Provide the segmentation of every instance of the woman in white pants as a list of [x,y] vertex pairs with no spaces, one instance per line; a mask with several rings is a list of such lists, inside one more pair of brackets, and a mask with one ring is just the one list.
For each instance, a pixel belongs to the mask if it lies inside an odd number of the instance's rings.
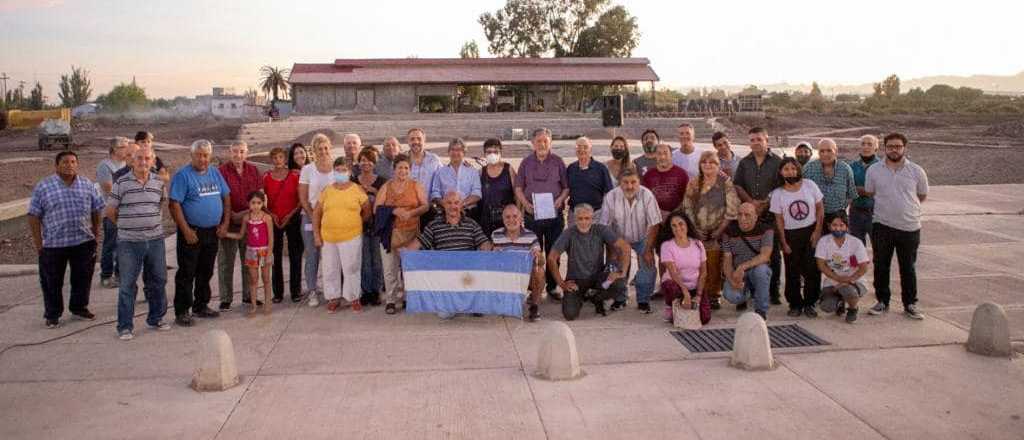
[[335,314],[340,305],[340,298],[344,297],[351,305],[354,312],[361,312],[362,308],[359,299],[361,292],[361,271],[363,222],[370,217],[370,208],[368,196],[359,186],[350,180],[351,166],[343,156],[334,161],[333,183],[324,189],[320,196],[313,214],[313,228],[315,245],[320,248],[324,285],[324,295],[328,302],[327,309],[329,313]]

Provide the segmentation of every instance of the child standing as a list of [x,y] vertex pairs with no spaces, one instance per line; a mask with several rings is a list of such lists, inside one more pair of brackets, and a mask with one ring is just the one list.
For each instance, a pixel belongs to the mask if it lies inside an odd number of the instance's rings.
[[249,206],[249,212],[242,218],[243,229],[237,233],[226,233],[225,237],[237,240],[246,239],[245,265],[248,269],[248,273],[250,281],[252,302],[250,314],[254,313],[256,309],[258,286],[261,274],[263,282],[264,292],[263,310],[264,314],[270,314],[272,301],[270,265],[270,250],[273,246],[273,238],[270,227],[274,218],[265,210],[266,202],[266,196],[260,189],[249,194],[248,198]]

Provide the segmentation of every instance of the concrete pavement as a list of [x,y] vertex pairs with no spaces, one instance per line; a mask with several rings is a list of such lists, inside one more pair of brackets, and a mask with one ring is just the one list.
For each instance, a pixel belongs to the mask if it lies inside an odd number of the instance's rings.
[[[893,312],[880,318],[865,315],[853,326],[831,316],[790,320],[778,306],[769,314],[769,325],[796,322],[831,344],[823,347],[776,350],[777,369],[750,373],[727,367],[728,353],[696,354],[679,345],[657,314],[643,315],[631,308],[600,319],[588,308],[572,327],[586,376],[576,381],[548,382],[533,377],[542,328],[514,319],[460,317],[449,322],[425,315],[386,316],[379,306],[357,315],[344,308],[336,315],[285,300],[270,317],[245,317],[237,310],[214,320],[197,320],[197,326],[156,333],[137,317],[135,341],[118,341],[112,324],[95,325],[115,317],[116,291],[94,286],[91,308],[99,317],[95,323],[65,319],[59,330],[45,330],[37,279],[32,275],[0,278],[0,349],[69,335],[40,345],[14,347],[0,354],[0,438],[524,438],[670,438],[674,439],[797,438],[873,439],[1020,438],[1024,428],[1024,358],[998,359],[970,354],[963,348],[975,304],[994,300],[1007,308],[1013,340],[1024,341],[1024,220],[1024,185],[959,187],[934,187],[925,208],[923,239],[918,266],[921,306],[927,317],[922,323],[902,318],[895,286]],[[202,335],[211,328],[222,328],[233,338],[242,385],[222,393],[196,393],[188,387]],[[733,326],[738,314],[728,305],[715,313],[711,326]],[[544,320],[559,319],[558,303],[543,305]],[[862,311],[875,302],[867,297]]]

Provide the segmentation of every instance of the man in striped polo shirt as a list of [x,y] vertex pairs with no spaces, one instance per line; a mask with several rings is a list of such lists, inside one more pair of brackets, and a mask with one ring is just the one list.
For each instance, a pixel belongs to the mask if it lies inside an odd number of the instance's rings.
[[[492,250],[492,245],[479,225],[474,221],[462,215],[463,201],[462,195],[455,191],[449,191],[444,196],[442,203],[444,210],[444,215],[435,219],[422,230],[417,240],[412,240],[405,249],[414,250],[462,251],[483,250],[487,251]],[[453,319],[455,314],[440,313],[437,315],[443,319]]]
[[540,319],[539,308],[540,296],[544,286],[544,258],[538,237],[531,231],[523,227],[523,215],[517,205],[509,204],[503,209],[502,217],[505,227],[493,231],[490,237],[495,251],[509,251],[530,252],[534,258],[534,265],[531,273],[530,284],[531,292],[528,301],[528,312],[527,319],[532,322]]
[[121,176],[114,182],[104,215],[117,225],[118,241],[117,255],[122,281],[119,286],[117,331],[120,339],[125,341],[133,339],[133,322],[135,301],[137,293],[136,281],[141,271],[144,279],[144,294],[148,302],[149,310],[146,322],[151,329],[163,331],[170,330],[170,325],[163,321],[167,306],[165,286],[167,275],[162,216],[162,204],[164,200],[164,181],[151,172],[155,155],[150,147],[138,148],[132,157],[132,171]]

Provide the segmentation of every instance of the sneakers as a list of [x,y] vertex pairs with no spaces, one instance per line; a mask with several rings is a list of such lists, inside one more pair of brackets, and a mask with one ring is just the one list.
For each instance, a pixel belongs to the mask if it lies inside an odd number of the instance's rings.
[[916,304],[911,304],[906,306],[905,307],[904,314],[907,318],[917,320],[924,320],[924,315],[920,313],[917,309]]
[[221,302],[219,306],[219,307],[220,312],[229,312],[232,310],[231,307],[231,303],[229,302]]
[[621,301],[615,300],[610,307],[610,311],[614,312],[619,310],[625,307],[626,306],[626,302],[625,301]]
[[220,313],[211,309],[205,307],[197,311],[194,311],[193,316],[201,318],[216,318],[220,316]]
[[46,328],[49,329],[55,329],[59,327],[59,320],[51,320],[47,319],[45,323]]
[[760,316],[761,316],[764,321],[767,321],[767,316],[766,311],[759,310],[755,310],[755,314],[756,313]]
[[810,306],[805,306],[803,310],[804,315],[809,318],[817,318],[818,314],[814,306]]
[[549,289],[551,290],[547,290],[547,296],[552,300],[557,301],[561,301],[563,297],[562,293],[561,293],[554,289]]
[[858,314],[858,309],[856,308],[850,308],[846,310],[846,314],[845,321],[848,323],[852,324],[857,320]]
[[791,309],[787,311],[787,316],[792,317],[800,317],[802,313],[802,309]]
[[[252,300],[250,299],[248,300],[243,300],[242,303],[252,305]],[[256,306],[263,306],[263,302],[260,300],[256,300]]]
[[889,312],[889,306],[882,303],[878,301],[870,310],[869,308],[868,314],[874,316],[882,315]]
[[596,300],[598,301],[594,301],[595,311],[596,314],[603,316],[607,316],[607,313],[604,302],[603,300]]
[[356,313],[360,313],[363,311],[363,307],[360,301],[356,299],[356,301],[351,302],[351,307],[353,312]]
[[275,304],[278,304],[282,302],[283,301],[283,297],[276,297],[276,296],[272,298],[272,302]]
[[389,315],[393,315],[397,313],[397,308],[395,304],[393,303],[388,303],[385,307],[385,313]]
[[297,303],[301,301],[301,295],[297,294],[292,294],[291,297],[291,302],[293,303]]
[[95,320],[96,316],[87,309],[84,309],[76,311],[70,311],[73,316],[83,320],[90,320],[88,321]]
[[190,327],[194,325],[192,318],[188,315],[180,315],[175,317],[175,325],[182,327]]
[[748,306],[746,301],[743,301],[736,305],[736,311],[739,312],[743,312],[747,310]]
[[717,297],[710,300],[710,308],[713,310],[720,310],[721,308],[721,302],[720,298],[717,298]]
[[645,303],[639,303],[637,307],[640,312],[644,314],[649,314],[653,312],[649,303],[643,302]]
[[310,291],[308,295],[308,306],[313,308],[318,307],[320,303],[318,297],[318,295],[316,291]]
[[148,325],[149,328],[153,330],[160,331],[167,331],[171,330],[171,326],[169,324],[164,321],[160,321],[155,325]]
[[132,340],[134,336],[133,335],[132,331],[127,329],[118,332],[118,336],[120,340],[124,341],[128,341]]
[[539,307],[535,304],[530,304],[528,308],[528,313],[527,320],[530,322],[534,322],[540,319]]
[[845,309],[845,301],[840,300],[836,308],[835,312],[836,316],[842,316],[846,310]]
[[100,285],[104,288],[118,288],[119,284],[118,280],[113,277],[109,277],[105,278],[101,278]]
[[673,322],[673,314],[672,307],[670,306],[665,306],[663,312],[663,320],[670,323]]
[[327,304],[327,312],[330,314],[334,314],[336,313],[338,308],[339,308],[339,300],[334,299],[336,300],[330,300]]

